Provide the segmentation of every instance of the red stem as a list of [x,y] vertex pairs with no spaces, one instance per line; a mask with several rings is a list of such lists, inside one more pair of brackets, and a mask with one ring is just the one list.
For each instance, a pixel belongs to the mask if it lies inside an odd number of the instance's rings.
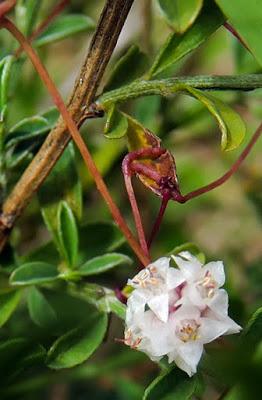
[[249,51],[250,51],[250,50],[246,44],[236,30],[227,22],[226,22],[223,24],[226,29],[235,37],[236,37],[241,44]]
[[259,138],[262,132],[262,124],[260,124],[260,125],[257,129],[246,147],[240,155],[239,157],[229,170],[221,177],[209,184],[203,187],[191,192],[184,196],[184,200],[187,201],[200,195],[208,192],[218,187],[224,183],[235,173],[246,158],[255,144]]
[[21,45],[29,57],[42,80],[46,86],[54,102],[57,106],[69,130],[71,135],[75,142],[89,170],[95,181],[97,188],[101,194],[109,208],[114,219],[117,224],[129,243],[131,247],[144,266],[148,265],[150,261],[149,257],[144,253],[130,230],[113,200],[102,177],[95,164],[90,153],[85,144],[80,134],[76,125],[68,111],[64,102],[51,79],[47,71],[41,62],[37,54],[30,44],[30,43],[11,21],[3,17],[0,22],[1,26],[7,29],[17,40]]
[[154,181],[155,181],[158,185],[161,179],[161,175],[158,172],[154,170],[150,167],[144,164],[134,161],[130,166],[131,171],[135,172],[134,173],[143,175],[148,178]]
[[0,5],[0,19],[3,16],[13,8],[16,4],[16,0],[5,0],[7,1],[3,1]]
[[137,232],[139,240],[141,247],[146,255],[150,258],[149,254],[146,240],[144,230],[140,213],[137,203],[135,195],[132,184],[131,177],[132,172],[130,172],[130,168],[129,159],[128,157],[125,157],[122,164],[122,169],[126,188],[129,199],[131,206],[134,219]]
[[160,228],[167,205],[169,200],[170,200],[170,196],[169,193],[165,195],[163,195],[160,208],[158,213],[157,218],[152,229],[149,239],[147,243],[148,244],[148,248],[150,248],[152,243],[158,232]]

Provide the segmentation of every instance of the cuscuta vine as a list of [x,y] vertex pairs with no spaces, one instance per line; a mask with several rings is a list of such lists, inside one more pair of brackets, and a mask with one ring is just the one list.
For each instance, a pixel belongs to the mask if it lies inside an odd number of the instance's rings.
[[[88,168],[96,183],[98,189],[103,197],[111,212],[114,219],[143,265],[147,265],[150,261],[148,248],[151,246],[152,242],[158,231],[169,200],[171,199],[181,202],[185,202],[210,191],[221,185],[225,182],[236,172],[251,150],[259,138],[262,132],[262,123],[258,128],[245,148],[237,160],[227,172],[223,176],[207,185],[191,192],[176,199],[170,191],[168,194],[166,190],[163,194],[160,209],[148,241],[146,241],[140,213],[136,200],[131,181],[130,165],[124,164],[123,169],[127,189],[140,243],[139,246],[116,205],[111,197],[107,187],[94,162],[91,155],[84,142],[73,119],[67,109],[60,95],[36,53],[30,44],[30,40],[36,37],[63,9],[68,4],[68,0],[63,0],[56,6],[48,17],[31,36],[28,41],[22,34],[13,23],[3,16],[14,7],[16,1],[7,1],[0,5],[1,26],[9,30],[14,37],[19,41],[21,47],[17,51],[18,56],[23,48],[34,65],[37,71],[47,88],[59,110]],[[256,74],[242,77],[194,77],[176,78],[160,81],[139,81],[127,87],[102,95],[98,102],[98,107],[101,111],[104,105],[116,102],[123,101],[143,95],[158,94],[162,94],[167,95],[176,92],[184,84],[192,85],[194,87],[204,89],[211,89],[252,90],[261,86],[261,75]],[[134,166],[132,173],[136,172]]]

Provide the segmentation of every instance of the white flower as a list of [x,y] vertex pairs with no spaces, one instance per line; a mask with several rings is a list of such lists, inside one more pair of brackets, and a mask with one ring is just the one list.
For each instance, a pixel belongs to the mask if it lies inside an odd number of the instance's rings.
[[218,288],[224,285],[225,279],[224,267],[222,261],[211,262],[205,265],[202,264],[198,259],[188,252],[181,252],[176,256],[172,256],[179,268],[184,278],[185,283],[182,290],[183,291],[180,304],[191,303],[203,310],[208,306],[212,310],[217,313],[223,315],[227,314],[228,306],[228,299],[226,291]]
[[211,342],[222,335],[239,332],[241,327],[228,317],[228,297],[226,291],[220,288],[224,283],[225,279],[224,270],[222,262],[212,262],[203,266],[194,256],[187,252],[183,252],[173,257],[179,268],[170,267],[170,258],[163,257],[148,266],[127,283],[134,288],[127,302],[126,323],[125,337],[124,342],[131,347],[144,352],[154,361],[159,361],[163,356],[167,356],[170,363],[174,362],[191,377],[196,371],[197,365],[201,357],[204,344]]
[[137,274],[133,279],[128,281],[129,285],[135,288],[128,300],[127,314],[129,319],[130,310],[131,314],[144,311],[146,305],[152,310],[161,321],[167,322],[168,318],[170,301],[174,303],[178,300],[179,296],[176,292],[175,288],[179,286],[183,281],[183,277],[178,270],[169,266],[170,258],[164,257],[159,259],[155,262],[149,265]]

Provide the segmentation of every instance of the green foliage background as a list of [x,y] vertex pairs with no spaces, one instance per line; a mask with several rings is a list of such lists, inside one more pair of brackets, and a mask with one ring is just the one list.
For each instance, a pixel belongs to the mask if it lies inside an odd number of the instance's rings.
[[[0,397],[15,399],[103,399],[136,400],[144,398],[164,400],[203,399],[249,400],[257,398],[261,379],[261,310],[256,311],[261,304],[262,262],[261,229],[262,207],[262,144],[260,140],[238,173],[223,186],[186,204],[170,203],[158,236],[152,248],[153,259],[169,253],[176,247],[191,241],[209,260],[223,259],[226,267],[227,288],[230,298],[230,316],[246,328],[240,339],[232,338],[208,346],[197,377],[190,379],[175,369],[170,371],[153,363],[142,354],[128,349],[114,339],[123,337],[124,306],[115,298],[113,288],[124,286],[128,278],[135,274],[138,263],[121,234],[113,223],[106,207],[96,190],[79,154],[71,143],[36,196],[32,200],[13,231],[10,242],[0,257]],[[172,2],[156,0],[150,10],[150,0],[136,1],[120,39],[100,90],[110,91],[132,82],[143,74],[159,79],[176,76],[201,75],[261,74],[261,12],[256,15],[256,0],[243,5],[250,27],[255,14],[260,24],[257,36],[246,28],[237,7],[229,7],[226,1],[216,1],[250,46],[255,58],[222,26],[213,35],[211,28],[200,47],[192,45],[187,56],[180,59],[168,46],[190,32],[189,22],[172,13]],[[249,92],[218,91],[211,93],[240,114],[248,127],[243,143],[239,146],[240,124],[233,133],[233,139],[226,135],[226,146],[232,139],[237,148],[228,152],[221,151],[219,130],[213,117],[200,100],[180,94],[169,98],[153,95],[128,101],[120,105],[120,109],[134,118],[161,138],[163,144],[175,157],[178,175],[183,194],[207,184],[224,173],[232,164],[261,120],[262,88]],[[8,89],[5,89],[10,59],[4,59],[18,47],[6,32],[0,31],[1,110],[2,120],[0,130],[5,134],[1,146],[2,159],[0,175],[1,200],[6,197],[42,143],[58,116],[48,96],[30,62],[23,55],[11,67]],[[72,1],[61,19],[34,41],[40,56],[64,97],[68,95],[79,70],[104,2]],[[129,122],[115,109],[109,108],[107,118],[85,122],[81,132],[117,203],[132,227],[131,213],[121,173],[121,162],[127,150],[125,132]],[[27,36],[48,13],[55,2],[45,0],[38,2],[20,0],[12,17]],[[136,180],[135,189],[148,235],[159,206],[159,199]],[[178,32],[165,48],[160,58],[155,58],[173,28]],[[202,1],[189,1],[196,17],[202,6]],[[216,6],[215,2],[209,1],[208,22]],[[160,372],[160,376],[143,394],[145,389]],[[255,311],[253,319],[246,325]]]

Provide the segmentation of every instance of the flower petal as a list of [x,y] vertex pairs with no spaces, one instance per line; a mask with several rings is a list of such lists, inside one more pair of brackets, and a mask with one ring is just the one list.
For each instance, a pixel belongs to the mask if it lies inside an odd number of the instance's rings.
[[170,290],[175,288],[185,281],[185,279],[183,275],[180,270],[176,268],[170,267],[167,272],[167,289]]
[[210,300],[208,305],[211,310],[217,314],[224,316],[227,316],[228,310],[228,296],[227,292],[223,289],[219,289],[221,290],[218,290],[214,297]]
[[162,322],[167,322],[168,318],[169,308],[169,298],[167,293],[166,293],[156,296],[155,296],[148,301],[148,305],[150,308]]
[[186,252],[182,252],[177,255],[177,256],[173,255],[172,257],[178,266],[182,273],[185,279],[186,280],[193,281],[198,279],[199,274],[201,270],[202,264],[193,256],[190,253]]
[[178,367],[185,371],[190,377],[195,373],[196,373],[198,363],[199,363],[203,350],[203,344],[197,341],[192,342],[183,343],[178,347],[177,352],[177,356],[175,357],[175,361]]
[[157,275],[158,274],[164,278],[166,277],[166,274],[169,267],[170,261],[170,257],[162,257],[147,266],[148,269],[151,269],[155,267],[157,271]]
[[225,318],[225,322],[227,325],[227,331],[223,334],[226,335],[238,333],[242,330],[242,327],[239,325],[229,317],[228,316]]
[[216,339],[224,334],[227,330],[227,321],[223,319],[224,320],[218,320],[207,318],[201,318],[201,325],[199,329],[199,333],[200,339],[203,344],[208,343]]
[[203,267],[203,270],[204,274],[208,271],[209,271],[215,281],[217,282],[218,286],[219,287],[223,286],[225,282],[225,279],[224,266],[222,261],[218,261],[214,262],[210,262]]

